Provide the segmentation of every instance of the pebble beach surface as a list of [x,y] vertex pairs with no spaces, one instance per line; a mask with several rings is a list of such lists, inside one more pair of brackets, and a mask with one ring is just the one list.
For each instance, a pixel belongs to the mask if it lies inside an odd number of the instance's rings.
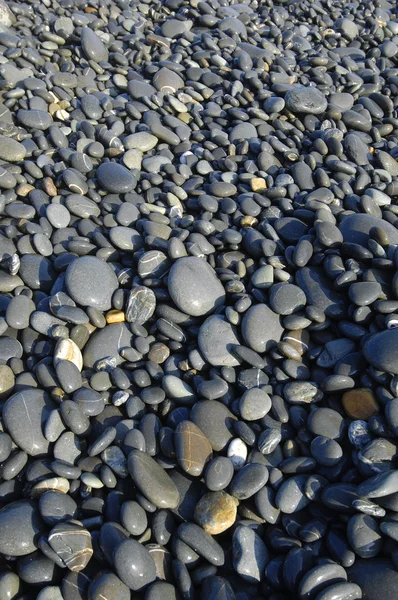
[[398,16],[395,3],[384,0],[251,0],[34,0],[6,3],[0,0],[0,600],[395,600],[398,588]]

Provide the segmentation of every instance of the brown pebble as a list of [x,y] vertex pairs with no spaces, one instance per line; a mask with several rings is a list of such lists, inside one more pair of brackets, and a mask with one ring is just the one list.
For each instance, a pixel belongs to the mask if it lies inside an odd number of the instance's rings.
[[243,217],[240,223],[242,227],[253,227],[258,224],[258,220],[254,217],[250,216],[246,216],[244,217]]
[[125,315],[123,311],[117,310],[110,310],[106,315],[106,321],[108,324],[124,322],[125,320]]
[[358,419],[366,421],[379,412],[379,408],[373,393],[369,388],[359,388],[344,393],[342,399],[342,403],[345,411],[348,416],[353,419]]
[[197,523],[203,528],[205,532],[211,535],[217,535],[227,530],[235,523],[237,511],[238,500],[230,495],[223,491],[217,491],[205,494],[199,501],[194,512],[194,517]]
[[170,354],[170,350],[165,344],[161,343],[156,343],[152,345],[148,354],[148,359],[152,362],[157,364],[161,364],[169,358]]
[[177,458],[180,467],[187,473],[194,476],[201,476],[205,465],[212,455],[212,448],[209,441],[200,429],[192,421],[181,421],[178,425],[175,431],[175,442]]
[[45,177],[42,182],[42,185],[43,189],[48,195],[53,197],[57,195],[58,193],[57,189],[53,181],[50,177]]
[[255,177],[250,180],[251,187],[253,192],[260,192],[266,190],[267,188],[266,182],[264,178],[259,177]]
[[283,337],[283,341],[288,343],[293,349],[297,351],[300,356],[307,352],[309,343],[309,332],[305,329],[300,330],[292,331],[287,331]]

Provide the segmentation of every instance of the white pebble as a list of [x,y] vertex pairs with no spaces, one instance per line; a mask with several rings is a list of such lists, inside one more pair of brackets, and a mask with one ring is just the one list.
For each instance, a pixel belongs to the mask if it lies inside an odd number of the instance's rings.
[[230,459],[233,464],[235,470],[239,470],[245,464],[247,457],[247,447],[245,443],[239,438],[235,438],[230,442],[227,453],[227,457]]
[[112,402],[114,406],[120,406],[126,403],[130,395],[127,391],[117,391],[112,397]]

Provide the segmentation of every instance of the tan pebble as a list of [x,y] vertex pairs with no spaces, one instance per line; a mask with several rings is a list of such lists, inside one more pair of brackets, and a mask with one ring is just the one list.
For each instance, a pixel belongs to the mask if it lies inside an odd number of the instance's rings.
[[194,512],[194,518],[199,525],[203,528],[205,532],[211,535],[217,535],[227,530],[235,523],[238,503],[237,499],[223,491],[218,491],[205,494],[199,501]]
[[59,105],[56,103],[54,102],[50,104],[48,108],[50,115],[52,116],[56,113],[59,108]]
[[264,178],[259,177],[255,177],[250,180],[251,186],[253,192],[258,192],[266,190],[267,188],[266,182]]
[[242,218],[241,222],[241,226],[244,227],[254,227],[256,224],[257,226],[258,221],[255,217],[251,216],[246,216]]
[[52,197],[56,196],[58,192],[56,187],[53,181],[50,177],[46,177],[43,179],[42,186],[43,190],[50,196]]
[[353,419],[358,419],[368,421],[371,417],[379,412],[379,408],[372,390],[367,388],[359,388],[344,393],[342,399],[342,403],[345,411],[348,416]]
[[124,322],[125,320],[125,315],[123,311],[117,310],[110,310],[106,315],[106,321],[108,324]]
[[31,491],[31,497],[34,498],[40,497],[43,494],[48,491],[57,491],[61,492],[65,494],[69,492],[70,485],[67,479],[62,477],[54,477],[41,481],[34,485]]
[[58,340],[55,348],[54,357],[54,365],[56,366],[60,360],[68,360],[74,364],[81,371],[83,367],[83,359],[82,354],[80,350],[76,344],[70,339],[62,339],[62,338]]
[[55,115],[59,120],[63,121],[67,120],[69,116],[68,112],[62,109],[56,111]]
[[21,197],[26,197],[34,188],[35,187],[29,184],[21,184],[17,187],[16,191],[17,195]]

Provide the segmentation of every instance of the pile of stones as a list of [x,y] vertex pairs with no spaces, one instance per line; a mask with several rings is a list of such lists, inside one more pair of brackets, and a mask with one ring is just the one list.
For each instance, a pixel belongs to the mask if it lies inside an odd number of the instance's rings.
[[398,20],[395,3],[382,0],[54,0],[0,1],[0,600],[376,600],[397,598],[398,580]]

